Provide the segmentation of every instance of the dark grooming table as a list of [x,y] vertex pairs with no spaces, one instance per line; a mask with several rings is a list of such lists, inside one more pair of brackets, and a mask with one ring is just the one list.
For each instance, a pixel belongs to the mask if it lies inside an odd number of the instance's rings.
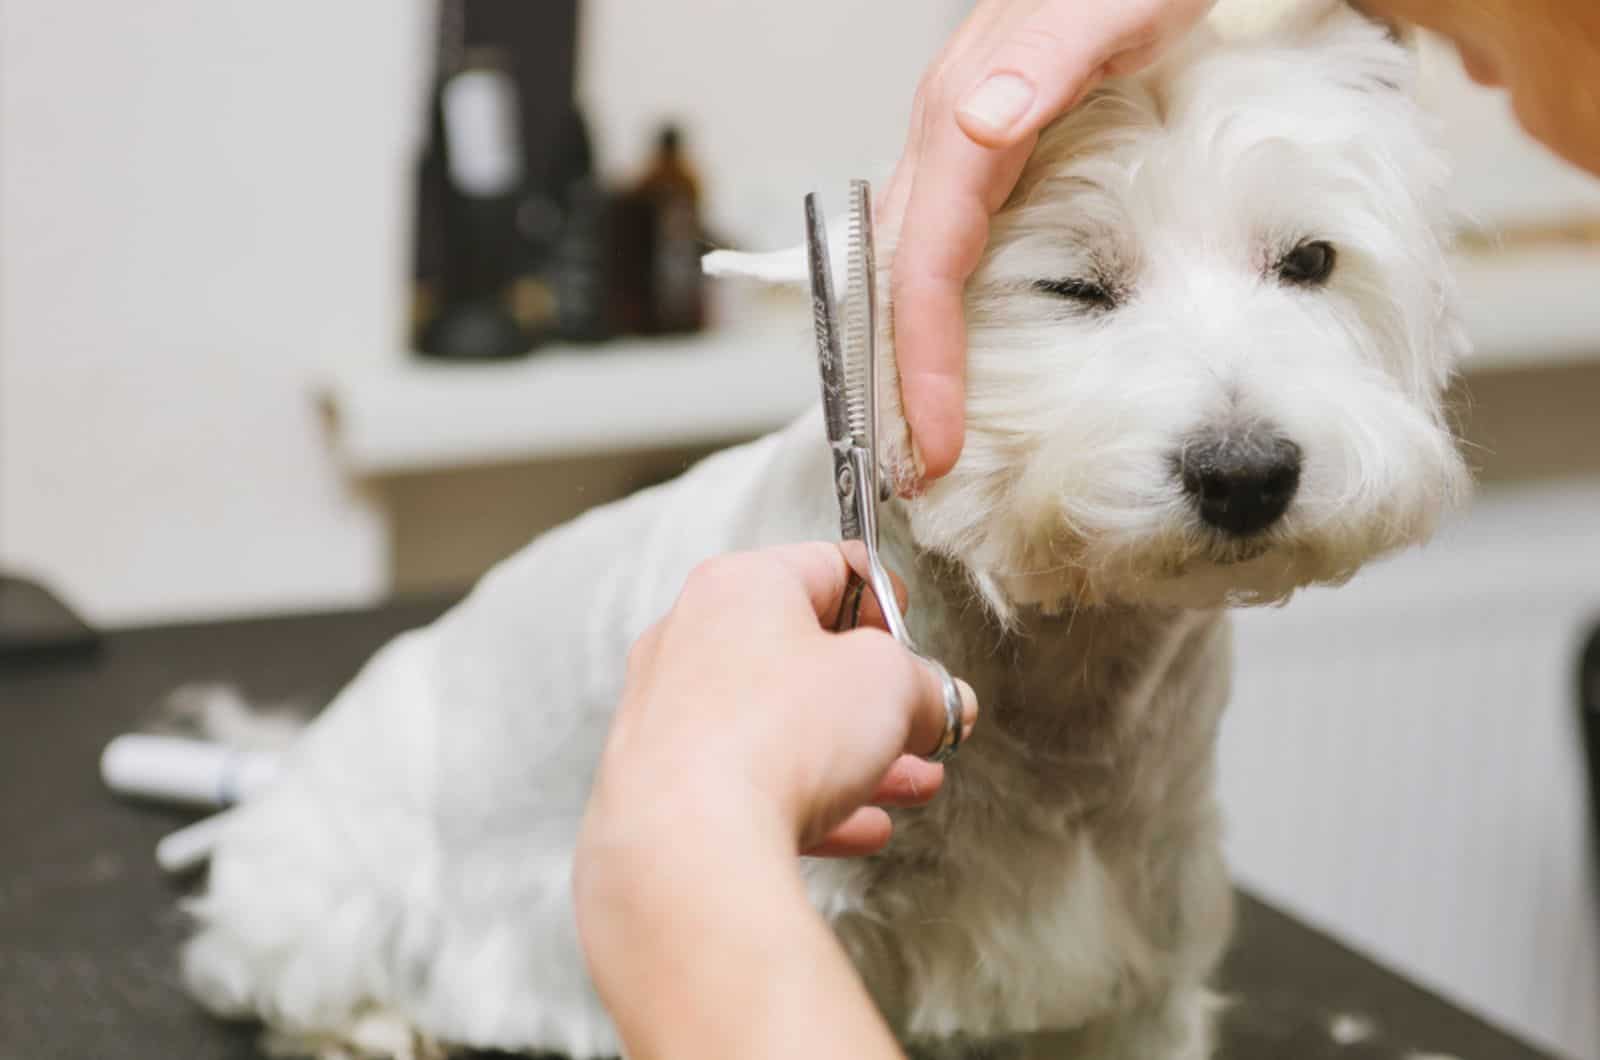
[[[180,684],[200,680],[233,681],[253,698],[323,703],[388,637],[431,619],[442,603],[395,604],[377,610],[111,632],[95,654],[0,663],[0,1060],[202,1060],[257,1057],[255,1029],[215,1023],[191,1005],[177,984],[175,956],[182,925],[174,904],[183,889],[163,877],[152,860],[156,840],[186,818],[160,810],[117,803],[99,784],[98,756],[110,737],[145,726],[167,693]],[[1241,926],[1221,984],[1231,999],[1220,1059],[1235,1060],[1410,1060],[1419,1054],[1468,1060],[1533,1060],[1544,1055],[1249,896],[1241,896]],[[1336,1043],[1330,1027],[1341,1014],[1365,1024],[1371,1032],[1348,1044]]]

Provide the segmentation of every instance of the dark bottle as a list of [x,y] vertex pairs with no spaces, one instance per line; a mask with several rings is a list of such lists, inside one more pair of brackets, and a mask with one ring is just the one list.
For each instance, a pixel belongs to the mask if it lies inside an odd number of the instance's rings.
[[704,248],[700,215],[698,181],[682,153],[680,132],[670,125],[661,131],[651,168],[622,202],[620,253],[622,273],[619,291],[624,318],[631,329],[646,334],[668,334],[698,331],[705,325],[705,290],[700,261]]
[[655,165],[641,186],[654,211],[654,249],[652,273],[652,297],[655,329],[659,334],[700,331],[705,322],[705,294],[701,261],[704,250],[700,217],[698,182],[682,155],[680,134],[671,126],[660,135]]
[[574,106],[567,114],[550,159],[554,186],[562,190],[554,201],[554,224],[546,238],[530,237],[541,250],[541,273],[555,302],[554,333],[561,339],[574,342],[600,342],[616,333],[615,291],[616,287],[614,215],[611,198],[594,173],[590,141],[580,112]]
[[550,256],[547,278],[556,306],[555,332],[561,339],[574,342],[601,342],[615,335],[613,254],[615,249],[610,196],[592,177],[575,180],[567,190],[561,228]]
[[525,157],[520,137],[516,84],[507,58],[490,50],[469,51],[461,67],[442,80],[436,96],[430,152],[436,152],[438,260],[432,303],[419,323],[418,351],[434,357],[473,359],[515,356],[529,351],[554,317],[554,301],[543,282],[529,274],[517,216],[525,207]]

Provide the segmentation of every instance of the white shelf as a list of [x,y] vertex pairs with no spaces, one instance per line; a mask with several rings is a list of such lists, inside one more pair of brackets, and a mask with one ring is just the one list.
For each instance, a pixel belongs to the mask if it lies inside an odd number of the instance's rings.
[[818,380],[807,332],[770,326],[761,330],[709,334],[681,340],[625,340],[593,347],[551,347],[514,362],[446,363],[404,355],[330,374],[321,387],[334,412],[337,451],[345,468],[358,474],[376,475],[671,446],[715,443],[759,434],[783,425],[819,398]]
[[[345,467],[360,475],[379,475],[680,445],[709,444],[750,436],[780,427],[817,399],[818,388],[808,322],[796,314],[773,314],[736,329],[682,340],[627,340],[592,348],[558,347],[516,361],[482,364],[446,364],[404,355],[334,373],[321,389],[334,410],[338,450]],[[1467,371],[1503,370],[1600,358],[1600,251],[1559,248],[1503,252],[1458,263],[1466,324],[1476,346]]]

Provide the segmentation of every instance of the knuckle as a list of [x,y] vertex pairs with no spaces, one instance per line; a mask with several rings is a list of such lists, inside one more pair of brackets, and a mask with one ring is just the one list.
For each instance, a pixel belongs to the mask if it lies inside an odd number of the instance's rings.
[[937,112],[946,94],[943,84],[943,75],[941,71],[934,70],[924,75],[913,96],[911,114],[913,123],[920,127],[918,131],[925,131],[929,117]]
[[662,635],[663,619],[649,625],[633,642],[628,651],[625,665],[629,672],[635,672],[645,665],[655,645]]
[[1007,40],[1007,47],[1020,57],[1037,58],[1045,60],[1056,59],[1069,45],[1064,33],[1051,23],[1032,22],[1018,27]]
[[707,595],[718,595],[723,592],[738,579],[738,570],[741,565],[740,557],[729,555],[703,560],[692,568],[685,582],[685,595],[692,597]]
[[1124,52],[1138,52],[1147,51],[1157,47],[1161,40],[1163,27],[1157,18],[1149,18],[1133,25],[1120,43]]
[[1185,20],[1182,5],[1156,2],[1144,4],[1130,11],[1128,19],[1123,26],[1120,38],[1115,42],[1119,50],[1134,50],[1152,46],[1159,41],[1170,20],[1182,24]]
[[898,644],[888,632],[874,627],[863,626],[844,634],[851,646],[857,664],[879,675],[889,671],[894,664],[894,655],[901,653]]
[[958,49],[951,47],[942,52],[925,71],[918,83],[916,96],[928,103],[941,99],[948,94],[950,83],[958,68]]
[[849,636],[855,639],[861,664],[869,669],[882,693],[900,704],[919,698],[923,685],[922,663],[890,634],[882,629],[866,627],[852,632]]
[[956,109],[962,95],[978,78],[981,72],[973,67],[972,57],[955,54],[946,54],[938,59],[921,78],[913,98],[913,113],[925,123],[953,122]]
[[910,652],[901,650],[897,678],[901,694],[907,701],[919,701],[923,696],[923,692],[927,685],[925,664]]

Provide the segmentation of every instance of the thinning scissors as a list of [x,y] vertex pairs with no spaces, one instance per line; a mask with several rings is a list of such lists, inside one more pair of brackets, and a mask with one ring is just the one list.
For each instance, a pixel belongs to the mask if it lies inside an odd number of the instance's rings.
[[814,193],[805,197],[806,239],[817,350],[826,426],[844,539],[863,542],[868,563],[868,582],[853,573],[836,625],[842,630],[858,625],[863,591],[869,584],[891,636],[933,669],[944,693],[945,727],[938,746],[926,758],[940,763],[954,756],[961,743],[963,706],[959,688],[945,666],[918,650],[898,605],[893,585],[879,553],[878,504],[888,499],[888,481],[879,462],[877,393],[878,389],[876,269],[870,186],[864,180],[851,181],[847,235],[846,284],[842,309],[835,295],[825,220]]

